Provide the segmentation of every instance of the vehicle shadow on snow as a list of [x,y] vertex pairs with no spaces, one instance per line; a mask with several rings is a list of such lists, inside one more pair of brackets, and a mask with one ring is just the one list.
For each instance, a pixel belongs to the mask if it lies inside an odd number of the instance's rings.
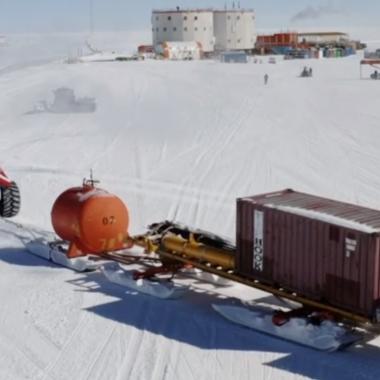
[[104,281],[104,277],[98,273],[88,273],[83,277],[69,282],[80,287],[81,291],[99,292],[121,298],[117,301],[88,308],[86,310],[106,318],[143,330],[204,349],[224,349],[249,351],[254,350],[271,350],[267,337],[264,339],[253,331],[233,326],[217,314],[211,307],[212,303],[226,302],[225,297],[220,297],[215,293],[203,291],[199,289],[190,290],[187,294],[180,299],[174,300],[160,299],[139,293]]
[[0,260],[9,264],[20,266],[31,267],[42,267],[55,268],[62,269],[62,267],[55,264],[51,262],[33,255],[26,251],[24,247],[18,248],[0,248]]
[[162,300],[135,292],[105,281],[103,276],[98,272],[86,274],[82,277],[68,282],[78,287],[78,291],[91,292],[99,292],[119,297],[117,301],[88,308],[87,311],[108,319],[159,335],[206,350],[223,350],[279,353],[285,355],[279,359],[265,363],[266,366],[321,380],[330,379],[380,379],[380,348],[366,344],[356,346],[342,352],[328,353],[320,352],[265,335],[229,322],[215,312],[210,305],[214,303],[239,303],[240,301],[222,296],[211,291],[205,291],[198,288],[193,288],[182,298],[178,300]]
[[20,266],[37,267],[62,268],[62,267],[30,253],[25,247],[26,244],[32,240],[42,237],[49,241],[53,236],[51,232],[39,230],[26,229],[16,223],[9,221],[0,220],[1,224],[0,229],[0,237],[7,236],[3,241],[7,243],[7,246],[0,247],[0,260],[7,263]]
[[318,380],[335,380],[339,379],[350,380],[376,380],[380,378],[380,364],[379,359],[380,355],[380,351],[379,347],[372,346],[366,344],[353,347],[344,352],[324,353],[305,349],[301,351],[294,352],[281,358],[264,364],[267,366],[297,374],[310,378]]

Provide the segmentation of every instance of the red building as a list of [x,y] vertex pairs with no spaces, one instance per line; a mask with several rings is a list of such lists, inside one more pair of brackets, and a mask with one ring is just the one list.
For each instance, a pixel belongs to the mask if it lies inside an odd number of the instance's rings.
[[278,33],[271,35],[257,35],[256,49],[263,49],[265,52],[270,51],[274,48],[278,47],[279,48],[289,47],[290,48],[294,48],[298,47],[298,33],[294,32],[288,32],[284,33]]

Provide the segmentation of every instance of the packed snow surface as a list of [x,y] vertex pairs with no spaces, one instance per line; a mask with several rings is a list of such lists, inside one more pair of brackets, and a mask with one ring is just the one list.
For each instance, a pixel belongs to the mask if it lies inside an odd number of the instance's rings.
[[[146,224],[171,219],[235,239],[235,198],[288,188],[380,209],[380,136],[379,81],[359,80],[359,57],[326,60],[288,61],[277,60],[277,64],[225,64],[216,61],[168,62],[146,60],[142,62],[97,62],[66,65],[55,42],[49,56],[49,48],[23,50],[9,37],[10,46],[1,48],[0,97],[1,164],[21,187],[22,209],[16,225],[0,222],[0,379],[62,380],[75,379],[277,379],[380,379],[380,339],[354,347],[345,352],[328,355],[267,336],[231,323],[217,314],[210,305],[223,299],[224,303],[239,304],[238,300],[271,304],[278,302],[267,294],[238,285],[221,287],[198,280],[181,279],[182,285],[191,285],[190,290],[179,300],[162,300],[111,284],[100,272],[79,274],[27,253],[24,245],[29,239],[44,236],[43,231],[51,231],[50,212],[54,199],[67,188],[80,185],[91,169],[103,188],[123,199],[128,206],[131,218],[131,233],[142,233]],[[71,87],[79,97],[96,97],[97,111],[91,114],[27,114],[36,102],[50,97],[53,90],[60,87]],[[313,67],[314,77],[307,80],[298,78],[304,64]],[[269,84],[264,86],[264,73],[269,74]],[[369,77],[370,68],[363,72]]]

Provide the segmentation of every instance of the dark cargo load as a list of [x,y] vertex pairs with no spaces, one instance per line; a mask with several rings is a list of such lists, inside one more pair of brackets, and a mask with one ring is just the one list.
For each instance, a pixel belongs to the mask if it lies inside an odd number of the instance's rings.
[[311,299],[321,301],[376,321],[380,320],[380,212],[375,210],[288,190],[279,192],[237,199],[237,272],[242,275],[272,285]]

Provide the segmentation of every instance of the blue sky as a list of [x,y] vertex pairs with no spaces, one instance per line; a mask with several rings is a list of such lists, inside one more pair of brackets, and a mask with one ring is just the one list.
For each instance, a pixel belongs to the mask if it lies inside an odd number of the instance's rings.
[[[113,30],[142,30],[150,28],[150,13],[152,8],[171,8],[177,5],[184,8],[193,7],[223,7],[227,3],[232,6],[232,1],[216,0],[0,0],[0,33],[23,32],[50,32],[87,31],[89,27],[89,2],[94,1],[94,23],[96,31]],[[335,27],[339,28],[350,27],[374,27],[379,26],[380,0],[240,0],[241,7],[255,8],[257,15],[257,27],[283,29],[307,27]]]

